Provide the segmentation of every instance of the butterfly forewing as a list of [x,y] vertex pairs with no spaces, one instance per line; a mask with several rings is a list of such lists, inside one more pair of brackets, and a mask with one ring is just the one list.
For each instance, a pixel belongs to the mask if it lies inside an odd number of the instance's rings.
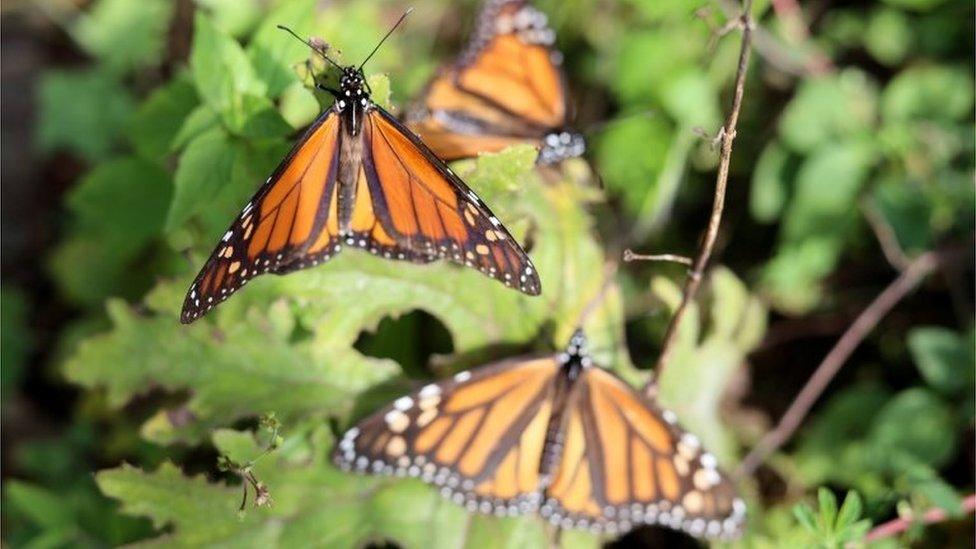
[[472,510],[502,514],[516,514],[535,510],[541,498],[538,466],[545,443],[551,408],[550,398],[558,368],[553,358],[505,361],[470,372],[462,372],[450,380],[431,384],[394,402],[347,431],[336,448],[334,459],[344,470],[418,477],[441,488],[442,494]]
[[386,232],[401,248],[430,257],[444,258],[473,268],[529,295],[538,295],[541,290],[539,278],[530,259],[503,225],[474,192],[470,189],[412,133],[378,106],[368,115],[363,133],[365,144],[363,163],[375,214]]
[[190,287],[184,302],[181,321],[185,323],[192,322],[227,298],[253,277],[268,272],[285,272],[324,261],[337,251],[336,202],[336,172],[338,167],[340,118],[330,109],[310,127],[264,185],[246,205],[227,231]]

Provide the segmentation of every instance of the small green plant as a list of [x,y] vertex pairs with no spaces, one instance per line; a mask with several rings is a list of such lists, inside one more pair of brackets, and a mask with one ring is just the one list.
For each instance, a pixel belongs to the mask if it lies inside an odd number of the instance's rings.
[[818,493],[818,508],[814,509],[807,504],[800,504],[794,507],[794,515],[809,535],[810,545],[827,549],[840,549],[852,546],[858,546],[871,526],[871,520],[861,519],[862,503],[860,496],[854,491],[849,491],[838,511],[836,496],[826,488],[819,488]]

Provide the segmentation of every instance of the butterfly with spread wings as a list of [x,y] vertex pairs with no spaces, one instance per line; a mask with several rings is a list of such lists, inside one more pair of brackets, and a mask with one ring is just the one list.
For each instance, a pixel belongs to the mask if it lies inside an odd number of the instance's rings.
[[523,0],[488,0],[477,20],[474,37],[456,62],[440,70],[427,87],[420,101],[408,113],[407,122],[442,159],[451,160],[475,156],[483,152],[497,152],[513,144],[528,143],[539,148],[538,164],[556,164],[567,158],[583,155],[586,147],[583,136],[567,128],[571,110],[565,76],[561,68],[562,56],[554,47],[555,33],[548,25],[546,15]]
[[730,538],[738,535],[745,517],[745,505],[717,465],[716,458],[703,449],[697,437],[678,426],[675,415],[645,399],[623,381],[592,363],[583,334],[577,331],[565,351],[555,356],[513,359],[459,373],[450,380],[429,384],[412,394],[400,398],[345,432],[334,452],[333,459],[344,471],[416,477],[440,487],[441,494],[472,511],[508,516],[536,512],[559,527],[587,529],[597,532],[622,533],[642,524],[658,524],[708,538]]
[[445,259],[473,268],[527,294],[539,295],[541,283],[528,255],[481,199],[411,131],[371,99],[362,66],[338,67],[321,49],[312,48],[341,70],[340,89],[320,87],[335,96],[335,102],[311,126],[234,221],[188,290],[180,321],[192,323],[256,276],[265,273],[283,274],[322,263],[337,255],[344,246],[359,248],[385,258],[422,263]]

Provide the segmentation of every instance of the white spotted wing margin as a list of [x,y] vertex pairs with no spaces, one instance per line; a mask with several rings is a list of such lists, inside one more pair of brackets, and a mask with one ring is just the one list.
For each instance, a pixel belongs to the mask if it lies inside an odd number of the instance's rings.
[[585,350],[585,340],[579,334],[562,354],[554,356],[508,360],[456,375],[453,379],[430,384],[389,404],[345,433],[334,452],[334,460],[342,469],[359,473],[416,477],[436,486],[443,496],[469,510],[504,516],[537,513],[559,528],[585,529],[596,533],[619,534],[644,524],[674,528],[705,539],[729,539],[739,535],[745,516],[745,506],[711,454],[704,450],[697,437],[681,428],[672,412],[660,409],[612,374],[594,365]]

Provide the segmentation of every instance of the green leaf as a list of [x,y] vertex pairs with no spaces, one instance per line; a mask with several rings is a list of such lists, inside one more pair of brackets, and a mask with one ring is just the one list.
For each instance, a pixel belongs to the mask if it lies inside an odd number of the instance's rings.
[[625,207],[632,215],[640,212],[646,200],[653,195],[656,204],[657,179],[665,168],[669,150],[675,137],[675,130],[663,117],[655,116],[648,118],[635,116],[620,118],[612,123],[602,135],[598,136],[595,147],[596,153],[601,169],[601,174],[609,188],[623,197]]
[[166,221],[166,231],[173,231],[195,214],[208,206],[219,190],[230,182],[235,159],[236,151],[229,137],[221,130],[215,129],[198,136],[189,143],[180,158],[174,181],[175,188],[173,200]]
[[220,115],[206,105],[200,105],[188,114],[188,115],[183,121],[178,131],[171,141],[170,145],[171,151],[177,151],[182,149],[197,137],[204,133],[217,128],[220,122]]
[[142,157],[153,160],[162,160],[171,153],[171,144],[184,125],[187,118],[199,104],[199,99],[191,81],[184,77],[178,77],[166,85],[155,90],[139,107],[129,122],[126,134],[135,149]]
[[832,531],[837,514],[837,501],[835,496],[828,488],[819,488],[817,494],[819,507],[818,524],[823,531]]
[[848,68],[838,74],[804,81],[799,88],[795,96],[785,109],[779,121],[779,131],[786,144],[797,152],[811,152],[819,147],[831,144],[837,140],[869,131],[875,122],[877,107],[877,94],[873,84],[863,72]]
[[697,70],[690,70],[680,75],[674,76],[661,91],[661,100],[664,107],[673,119],[677,121],[679,126],[690,127],[701,127],[710,131],[718,127],[721,121],[721,115],[718,104],[718,94],[710,80],[704,72]]
[[874,9],[870,17],[864,37],[865,47],[877,60],[886,65],[896,65],[904,59],[913,46],[913,37],[911,23],[905,13],[899,10],[884,8]]
[[932,467],[941,467],[952,457],[956,445],[952,414],[943,402],[931,392],[923,388],[911,388],[903,391],[894,397],[879,411],[868,437],[869,442],[884,452],[891,454],[905,453]]
[[857,522],[861,515],[863,508],[860,496],[853,490],[848,492],[838,513],[836,521],[836,526],[838,530],[843,530],[851,527]]
[[795,194],[785,214],[777,254],[765,268],[763,275],[763,286],[779,308],[797,313],[805,311],[817,303],[819,281],[834,269],[847,238],[859,216],[856,206],[856,197],[875,161],[875,152],[871,142],[863,139],[824,145],[807,158],[799,169]]
[[960,66],[942,65],[920,65],[907,68],[897,75],[884,90],[881,100],[881,113],[886,119],[901,120],[927,119],[948,120],[961,120],[971,115],[974,99],[974,85],[968,70]]
[[791,156],[778,142],[770,142],[763,150],[758,159],[753,175],[749,206],[753,218],[762,223],[771,223],[779,218],[786,203],[793,176],[791,172]]
[[[102,163],[93,170],[68,194],[67,205],[77,218],[80,230],[95,234],[102,238],[107,246],[128,249],[139,249],[155,236],[161,233],[173,190],[169,175],[162,168],[151,162],[133,157],[128,157]],[[118,202],[121,196],[125,197],[124,207]]]
[[190,59],[190,66],[197,89],[204,102],[221,115],[230,128],[240,128],[246,113],[243,95],[265,96],[268,87],[258,77],[248,58],[239,44],[229,36],[215,27],[212,20],[199,10],[194,18],[194,36]]
[[65,149],[78,154],[89,160],[103,159],[109,155],[134,108],[132,97],[116,79],[106,73],[91,69],[78,71],[48,71],[43,74],[39,86],[39,118],[36,137],[39,148],[43,152]]
[[248,33],[258,24],[262,17],[262,10],[258,0],[195,0],[196,4],[207,11],[214,23],[215,27],[231,36],[238,37],[244,36]]
[[294,128],[302,128],[310,124],[320,113],[320,106],[313,92],[306,88],[304,84],[296,81],[287,87],[281,96],[281,116]]
[[4,485],[5,499],[22,513],[26,514],[36,523],[46,529],[56,529],[74,526],[76,520],[72,509],[65,505],[61,495],[52,492],[41,487],[17,480],[8,480]]
[[974,360],[972,340],[965,338],[946,328],[930,326],[913,328],[908,335],[908,347],[919,370],[925,380],[935,389],[949,395],[955,395],[964,390],[972,387],[974,380]]
[[268,99],[260,96],[246,95],[242,97],[241,118],[242,122],[237,126],[241,129],[236,133],[242,137],[253,139],[265,139],[282,137],[292,132],[292,128]]
[[[661,402],[675,412],[684,426],[699,437],[705,446],[723,462],[730,463],[734,456],[734,441],[723,421],[722,403],[725,390],[744,362],[747,354],[758,346],[765,334],[767,313],[759,299],[749,294],[745,285],[728,269],[720,267],[713,269],[708,282],[710,305],[707,318],[701,318],[700,305],[692,304],[684,317],[672,358],[672,362],[658,380]],[[672,309],[677,305],[680,289],[673,283],[659,276],[652,281],[652,292]],[[701,337],[704,327],[709,327]]]
[[[123,303],[111,301],[107,310],[114,324],[111,332],[85,341],[64,367],[68,379],[88,387],[106,387],[109,406],[121,407],[150,383],[174,391],[193,388],[193,395],[183,410],[158,415],[144,425],[143,434],[158,442],[169,442],[178,437],[196,438],[210,426],[230,424],[235,419],[274,409],[286,423],[298,414],[314,411],[337,411],[349,405],[350,392],[390,377],[393,366],[387,361],[366,359],[348,348],[328,352],[317,349],[313,342],[291,345],[288,334],[268,333],[266,322],[257,317],[221,327],[219,335],[204,324],[190,328],[182,327],[171,314],[142,318]],[[170,297],[181,297],[183,286],[167,289]],[[123,372],[112,366],[128,364]]]
[[[101,163],[83,179],[67,195],[67,206],[73,214],[75,231],[59,244],[49,259],[49,265],[54,277],[65,296],[79,304],[100,305],[103,299],[112,295],[134,297],[146,289],[153,280],[172,270],[166,263],[168,255],[151,247],[160,234],[173,190],[169,176],[163,168],[150,161],[134,157],[124,157]],[[119,196],[126,197],[124,206],[120,205]]]
[[99,59],[104,66],[115,72],[131,70],[158,63],[162,56],[173,3],[166,0],[98,0],[88,12],[81,15],[72,25],[74,37],[87,52]]
[[296,0],[280,3],[277,8],[266,15],[247,48],[247,53],[257,75],[266,84],[268,97],[276,98],[291,85],[299,80],[292,67],[307,58],[310,54],[309,49],[278,28],[277,25],[285,25],[301,36],[306,36],[311,32],[315,7],[315,0]]

